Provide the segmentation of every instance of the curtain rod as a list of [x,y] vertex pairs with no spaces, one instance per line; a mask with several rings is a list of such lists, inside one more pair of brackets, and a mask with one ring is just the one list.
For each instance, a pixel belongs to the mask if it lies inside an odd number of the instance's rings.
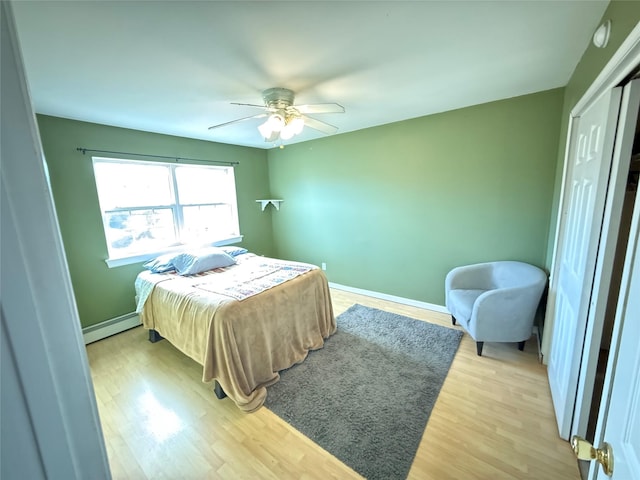
[[88,152],[103,153],[123,155],[129,155],[146,157],[153,158],[157,158],[174,160],[178,162],[182,160],[191,161],[205,162],[210,163],[214,163],[233,166],[235,165],[239,165],[239,162],[219,161],[213,160],[197,159],[185,157],[169,156],[136,153],[101,150],[84,148],[85,147],[77,147],[76,151],[80,151],[84,154]]

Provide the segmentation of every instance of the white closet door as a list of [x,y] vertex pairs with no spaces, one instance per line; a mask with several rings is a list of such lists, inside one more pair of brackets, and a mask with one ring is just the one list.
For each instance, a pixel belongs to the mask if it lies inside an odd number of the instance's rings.
[[602,225],[607,186],[612,156],[616,125],[620,108],[621,88],[615,88],[605,94],[574,121],[564,199],[561,212],[563,216],[561,238],[559,246],[558,269],[555,285],[555,299],[553,333],[548,365],[548,375],[560,436],[568,440],[575,405],[580,363],[583,348],[599,238]]
[[640,193],[636,200],[616,316],[616,322],[607,370],[607,382],[604,387],[603,400],[601,405],[595,437],[597,445],[606,442],[611,445],[614,459],[613,477],[607,477],[594,461],[588,478],[593,479],[597,470],[597,480],[640,480],[640,288]]

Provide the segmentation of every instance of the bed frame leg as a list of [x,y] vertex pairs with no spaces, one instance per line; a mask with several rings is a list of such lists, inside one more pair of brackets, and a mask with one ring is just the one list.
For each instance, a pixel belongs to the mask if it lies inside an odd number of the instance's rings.
[[155,343],[163,339],[165,337],[163,337],[156,331],[152,329],[150,329],[149,332],[149,340],[151,343]]
[[217,398],[220,399],[227,397],[227,395],[226,394],[217,380],[214,380],[214,392]]

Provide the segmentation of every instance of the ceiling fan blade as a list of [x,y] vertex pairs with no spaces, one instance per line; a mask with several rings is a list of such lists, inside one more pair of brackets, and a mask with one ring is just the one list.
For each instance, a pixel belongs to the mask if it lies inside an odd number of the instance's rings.
[[311,117],[303,116],[305,126],[313,129],[317,130],[326,134],[332,134],[336,132],[338,128],[325,122],[320,121]]
[[313,104],[299,105],[295,105],[295,107],[299,112],[304,114],[309,113],[343,113],[346,111],[342,105],[335,103],[324,103],[322,104]]
[[261,108],[268,108],[264,105],[252,104],[245,103],[231,102],[230,104],[232,105],[247,106]]
[[267,117],[269,115],[266,113],[262,113],[255,115],[238,119],[208,127],[208,130],[211,130],[223,127],[234,123],[241,122],[247,120],[261,118]]

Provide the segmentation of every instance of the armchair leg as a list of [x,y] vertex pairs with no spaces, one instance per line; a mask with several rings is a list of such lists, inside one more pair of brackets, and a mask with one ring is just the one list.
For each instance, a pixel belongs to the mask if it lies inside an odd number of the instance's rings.
[[518,342],[518,348],[521,352],[522,351],[524,350],[525,342],[525,341],[520,341],[522,342]]
[[482,353],[484,342],[476,342],[477,348],[477,355],[480,356],[482,355]]
[[456,325],[457,320],[456,319],[453,315],[451,316],[452,320],[452,324],[455,325]]

